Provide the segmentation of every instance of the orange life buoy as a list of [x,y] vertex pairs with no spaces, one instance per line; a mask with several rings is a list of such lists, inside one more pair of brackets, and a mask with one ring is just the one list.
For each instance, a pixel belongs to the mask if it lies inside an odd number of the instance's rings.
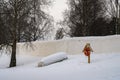
[[90,54],[90,48],[89,47],[84,49],[84,54],[87,56],[91,55]]
[[84,51],[85,56],[89,56],[90,55],[90,51]]

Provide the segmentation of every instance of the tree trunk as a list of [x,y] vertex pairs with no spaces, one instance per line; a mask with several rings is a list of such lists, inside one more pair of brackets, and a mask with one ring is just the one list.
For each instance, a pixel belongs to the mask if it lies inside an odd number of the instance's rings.
[[15,67],[16,65],[16,38],[13,42],[12,49],[11,59],[9,67]]
[[14,16],[15,14],[14,21],[13,25],[14,23],[13,28],[13,36],[12,34],[13,38],[12,53],[11,56],[10,66],[8,67],[15,67],[16,65],[16,49],[17,37],[16,38],[17,34],[17,30],[16,32],[17,28],[17,15],[18,17],[17,10],[17,0],[15,0],[14,5],[15,3],[14,8]]

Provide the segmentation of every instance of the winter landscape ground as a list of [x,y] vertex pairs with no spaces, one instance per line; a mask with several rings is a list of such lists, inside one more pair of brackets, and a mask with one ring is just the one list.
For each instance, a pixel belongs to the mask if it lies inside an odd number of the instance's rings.
[[[68,59],[65,60],[61,62],[56,63],[46,66],[42,67],[38,67],[38,64],[43,57],[38,56],[34,56],[26,54],[21,54],[17,55],[17,66],[13,68],[7,68],[9,65],[10,60],[10,56],[6,54],[2,54],[0,57],[0,80],[120,80],[120,53],[113,52],[109,53],[100,53],[98,54],[94,52],[91,55],[91,62],[89,65],[87,62],[87,58],[83,53],[79,53],[74,55],[69,55],[68,53]],[[119,46],[120,45],[116,46],[119,47]]]

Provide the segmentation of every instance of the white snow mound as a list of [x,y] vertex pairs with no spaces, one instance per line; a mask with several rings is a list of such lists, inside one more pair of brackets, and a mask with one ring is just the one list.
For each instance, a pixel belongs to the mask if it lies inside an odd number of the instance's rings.
[[50,56],[45,57],[42,59],[41,60],[38,64],[38,67],[46,66],[50,64],[62,61],[68,58],[66,53],[64,52],[59,52],[52,55],[48,55]]

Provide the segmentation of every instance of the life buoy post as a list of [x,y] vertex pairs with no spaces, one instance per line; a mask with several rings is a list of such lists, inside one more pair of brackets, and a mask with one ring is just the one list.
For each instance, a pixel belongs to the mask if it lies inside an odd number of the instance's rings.
[[84,55],[88,57],[88,63],[90,63],[90,55],[92,51],[93,53],[92,47],[91,49],[90,43],[86,43],[86,44],[83,50],[84,54]]

